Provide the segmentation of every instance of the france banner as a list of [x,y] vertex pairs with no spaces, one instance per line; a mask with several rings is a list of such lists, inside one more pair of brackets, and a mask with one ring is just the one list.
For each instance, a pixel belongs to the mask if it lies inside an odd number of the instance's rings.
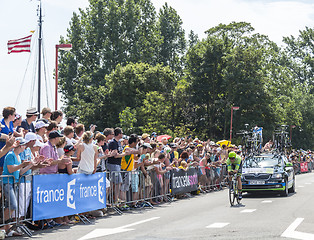
[[91,175],[79,174],[74,174],[70,175],[66,174],[36,175],[33,178],[33,221],[53,218],[71,215],[90,211],[105,208],[106,206],[106,173],[96,173]]

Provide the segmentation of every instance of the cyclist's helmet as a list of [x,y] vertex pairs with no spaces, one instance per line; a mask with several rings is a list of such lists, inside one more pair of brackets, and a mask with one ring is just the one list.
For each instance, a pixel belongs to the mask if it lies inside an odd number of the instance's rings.
[[229,153],[228,157],[231,158],[236,158],[236,153],[232,151],[232,152]]

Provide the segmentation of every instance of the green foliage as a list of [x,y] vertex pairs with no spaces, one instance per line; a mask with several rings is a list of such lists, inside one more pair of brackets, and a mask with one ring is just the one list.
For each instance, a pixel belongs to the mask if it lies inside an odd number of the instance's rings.
[[[203,139],[209,138],[218,140],[228,138],[229,134],[231,106],[239,106],[239,110],[234,112],[233,119],[234,133],[241,129],[245,123],[262,126],[266,140],[272,137],[273,130],[280,124],[297,125],[292,130],[292,139],[295,147],[314,148],[314,95],[314,30],[307,27],[296,37],[284,37],[285,46],[280,48],[266,36],[255,33],[251,24],[243,22],[233,22],[229,24],[220,24],[207,30],[206,38],[199,40],[197,35],[191,30],[186,41],[181,19],[176,10],[166,3],[157,14],[151,0],[90,0],[89,7],[73,14],[68,30],[67,37],[61,37],[60,43],[72,43],[72,52],[59,52],[59,84],[65,106],[64,111],[68,116],[76,116],[86,125],[93,123],[101,128],[121,126],[126,133],[156,132],[173,136],[193,135]],[[234,134],[234,142],[238,140]]]
[[177,72],[180,71],[181,63],[181,57],[184,53],[186,47],[185,32],[182,26],[183,23],[180,17],[177,13],[176,10],[169,6],[166,2],[165,5],[160,9],[159,14],[159,20],[157,25],[162,41],[158,51],[158,62],[171,67],[171,69]]
[[129,134],[133,133],[133,130],[135,125],[137,121],[136,116],[136,110],[134,109],[131,110],[130,107],[126,107],[123,111],[119,113],[120,127],[124,130],[125,134],[129,135]]
[[152,91],[147,93],[139,112],[141,116],[143,124],[143,132],[149,132],[147,133],[156,132],[162,134],[167,133],[168,128],[169,130],[171,115],[171,106],[170,102],[166,100],[163,94],[156,91]]

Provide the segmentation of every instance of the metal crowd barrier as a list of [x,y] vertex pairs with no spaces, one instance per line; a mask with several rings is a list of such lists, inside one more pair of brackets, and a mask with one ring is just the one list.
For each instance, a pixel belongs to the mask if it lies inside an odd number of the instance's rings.
[[[129,207],[153,207],[153,205],[162,202],[160,201],[171,202],[174,196],[171,192],[171,175],[173,170],[169,171],[164,174],[158,174],[153,170],[147,170],[147,175],[145,176],[142,171],[117,171],[107,172],[107,177],[110,182],[110,187],[108,188],[107,205],[108,208],[113,208],[116,212],[120,214],[125,210],[129,210]],[[198,167],[198,174],[199,190],[203,193],[222,189],[222,187],[227,185],[227,165],[223,165],[218,168],[209,167],[203,167],[204,169]],[[204,171],[200,171],[206,169]]]
[[154,203],[158,203],[161,201],[171,201],[170,194],[170,172],[166,172],[165,174],[156,174],[156,172],[148,169],[146,177],[142,171],[114,171],[107,173],[108,179],[110,182],[110,187],[107,200],[108,202],[108,206],[113,208],[117,212],[121,214],[123,210],[127,210],[131,206],[138,207],[142,207],[146,206],[151,207]]
[[[32,175],[20,177],[18,182],[16,184],[14,176],[10,175],[0,175],[0,179],[1,185],[0,193],[1,213],[0,228],[9,228],[10,225],[15,225],[16,228],[18,228],[24,232],[30,237],[32,236],[31,231],[23,224],[27,221],[32,221],[31,205],[32,189]],[[16,201],[17,206],[11,205]],[[12,180],[13,184],[8,184]],[[8,183],[3,183],[7,181]]]
[[227,166],[224,164],[218,167],[210,167],[198,166],[199,172],[199,183],[201,191],[210,192],[210,191],[222,189],[223,186],[226,186],[227,180]]
[[6,225],[10,225],[17,224],[17,220],[14,216],[13,218],[14,213],[16,216],[17,209],[14,209],[14,205],[13,207],[11,203],[12,201],[12,197],[16,198],[17,196],[16,192],[17,194],[16,184],[13,184],[12,184],[14,195],[10,194],[9,193],[9,184],[4,183],[4,179],[6,183],[10,180],[14,181],[12,182],[14,183],[15,181],[15,177],[11,175],[2,175],[0,176],[1,186],[0,192],[1,212],[1,217],[0,226],[1,228],[5,226]]
[[18,184],[18,208],[17,212],[18,216],[17,221],[17,227],[18,227],[25,233],[30,237],[32,236],[32,232],[27,228],[25,224],[26,222],[31,223],[32,221],[32,216],[33,208],[32,210],[33,182],[33,174],[29,174],[31,175],[26,175],[20,176]]

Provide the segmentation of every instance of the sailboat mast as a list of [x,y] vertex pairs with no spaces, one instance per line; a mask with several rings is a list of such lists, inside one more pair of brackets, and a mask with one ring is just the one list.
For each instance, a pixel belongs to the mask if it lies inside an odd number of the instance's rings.
[[[39,24],[39,28],[38,45],[38,112],[40,113],[40,109],[41,93],[41,60],[42,42],[42,13],[41,0],[39,2],[39,21],[38,19]],[[39,114],[38,119],[40,116],[40,114]]]

